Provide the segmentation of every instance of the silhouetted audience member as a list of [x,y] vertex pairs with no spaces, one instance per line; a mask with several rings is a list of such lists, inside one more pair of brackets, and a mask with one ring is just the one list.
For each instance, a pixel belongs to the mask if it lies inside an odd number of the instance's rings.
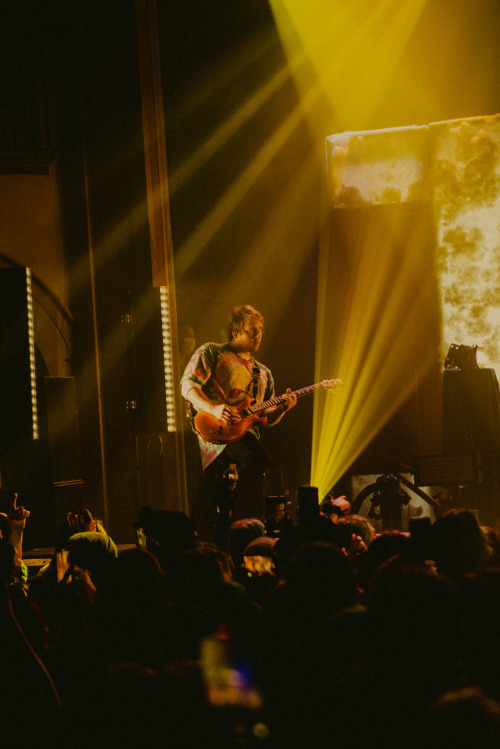
[[110,574],[113,562],[118,554],[116,545],[108,535],[94,531],[73,534],[67,544],[68,548],[69,574],[75,574],[88,572],[92,583],[96,587],[104,583]]
[[274,550],[276,555],[276,573],[278,577],[283,578],[287,576],[290,562],[301,547],[308,543],[322,542],[340,547],[341,537],[339,533],[337,524],[331,522],[329,518],[319,512],[314,516],[301,520],[297,524],[286,529],[279,537]]
[[[366,639],[366,611],[364,606],[358,605],[347,607],[329,617],[312,642],[309,656],[306,661],[302,683],[300,688],[301,696],[295,702],[296,724],[295,729],[296,739],[293,746],[328,747],[337,737],[336,726],[338,709],[337,702],[344,683],[348,683],[362,667],[365,655],[364,646]],[[364,711],[364,706],[360,704],[360,709]]]
[[275,558],[274,549],[278,539],[265,535],[252,540],[246,547],[243,554],[244,565],[247,570],[258,573],[269,572],[274,574]]
[[224,749],[233,746],[227,727],[219,722],[207,699],[205,686],[200,669],[194,660],[157,670],[132,662],[122,662],[94,674],[91,692],[80,707],[80,712],[73,716],[70,732],[71,746],[80,749],[90,746],[102,749],[117,747],[127,749],[162,746],[189,749],[196,747],[205,747],[209,749]]
[[301,703],[302,687],[312,646],[321,629],[332,615],[356,603],[356,588],[353,568],[346,556],[340,549],[332,544],[320,541],[303,544],[291,558],[286,577],[272,591],[263,606],[260,630],[260,675],[270,722],[282,746],[294,746],[299,732],[298,717],[302,715]]
[[243,553],[246,547],[253,539],[266,535],[266,528],[264,523],[258,518],[245,518],[233,522],[230,526],[228,536],[228,549],[234,565],[234,569],[237,570],[243,565]]
[[[365,634],[360,643],[362,658],[358,668],[328,695],[337,708],[336,737],[340,745],[352,749],[364,746],[388,749],[400,749],[407,741],[422,712],[443,693],[463,686],[466,678],[465,667],[467,610],[464,600],[449,580],[422,566],[401,568],[390,563],[375,576],[370,598],[367,605]],[[318,735],[324,739],[330,726],[324,724]],[[362,710],[362,721],[358,717]]]
[[154,668],[163,667],[165,660],[165,620],[167,613],[167,601],[164,575],[157,557],[145,549],[137,547],[122,551],[114,562],[105,580],[97,589],[90,624],[90,632],[89,649],[91,658],[95,660],[95,665],[111,666],[124,662],[133,662],[145,667]]
[[245,548],[243,556],[243,563],[239,570],[235,570],[234,579],[243,584],[252,601],[259,606],[264,603],[270,591],[274,588],[278,581],[276,574],[276,555],[274,550],[277,543],[277,538],[265,535],[254,539]]
[[414,739],[409,745],[414,749],[473,749],[477,747],[484,749],[497,749],[500,745],[500,702],[488,696],[476,686],[445,693],[435,701],[423,715],[418,724]]
[[87,673],[88,657],[87,650],[90,628],[90,619],[97,589],[104,585],[108,580],[117,557],[117,548],[113,541],[105,534],[96,531],[73,534],[68,543],[68,556],[55,587],[52,603],[53,610],[50,621],[50,655],[48,663],[60,694],[67,709],[70,710],[80,703],[87,687],[85,677]]
[[357,565],[359,572],[358,582],[365,595],[369,595],[373,579],[379,567],[393,557],[397,555],[405,554],[409,551],[410,543],[409,536],[398,530],[385,530],[372,541],[364,552],[357,560]]
[[376,537],[376,532],[373,526],[366,517],[356,514],[349,514],[338,518],[339,529],[346,535],[341,535],[342,546],[346,546],[345,540],[347,540],[352,533],[360,537],[366,546],[367,548]]
[[47,657],[49,644],[48,639],[49,635],[47,627],[38,606],[32,602],[28,600],[24,585],[20,586],[17,580],[17,574],[16,551],[12,545],[0,538],[0,577],[7,589],[7,592],[14,616],[21,629],[38,656],[44,661]]
[[31,513],[21,505],[17,507],[18,495],[14,492],[8,492],[10,498],[6,513],[0,513],[0,537],[12,545],[14,552],[14,557],[12,569],[12,574],[9,584],[15,585],[22,588],[26,587],[28,576],[27,568],[22,560],[23,548],[23,539],[26,523]]
[[469,629],[468,650],[464,654],[467,659],[470,682],[483,688],[488,695],[500,700],[500,568],[492,568],[482,570],[467,577],[462,586],[469,607]]
[[170,559],[186,551],[195,547],[197,542],[195,526],[185,513],[175,510],[155,510],[147,506],[143,506],[140,511],[139,519],[137,526],[141,528],[146,537],[146,548],[157,556],[164,570]]
[[51,632],[58,630],[59,600],[58,584],[65,575],[69,577],[69,569],[68,550],[71,537],[78,533],[99,533],[108,540],[103,543],[108,546],[116,557],[116,546],[107,534],[101,521],[94,518],[90,510],[83,509],[78,512],[69,512],[64,520],[55,531],[55,541],[54,554],[51,561],[30,578],[28,593],[28,598],[38,606]]
[[[179,614],[186,617],[185,634],[189,634],[189,621],[196,627],[202,624],[204,629],[200,636],[210,635],[221,626],[227,627],[231,637],[241,645],[250,638],[250,646],[253,647],[253,632],[258,611],[243,585],[232,579],[232,563],[228,554],[212,543],[204,542],[172,559],[166,570],[166,576],[169,595]],[[204,622],[199,619],[202,611],[206,618]]]
[[[37,746],[51,748],[62,746],[61,725],[61,701],[54,683],[46,667],[34,649],[16,617],[9,590],[12,589],[4,575],[6,568],[4,563],[0,569],[0,713],[2,717],[0,733],[2,745],[21,747]],[[0,538],[0,556],[3,562],[10,556],[11,562],[14,558],[14,548]]]
[[432,558],[436,563],[438,571],[456,582],[462,582],[467,574],[474,573],[483,568],[487,565],[490,553],[487,537],[480,525],[474,513],[466,509],[454,509],[447,512],[435,521],[432,530]]
[[30,512],[21,505],[17,505],[18,497],[17,493],[8,491],[9,501],[7,513],[0,513],[0,578],[8,589],[8,594],[14,617],[37,654],[42,660],[46,659],[48,647],[48,631],[38,606],[27,599],[28,579],[28,569],[22,560],[24,531]]

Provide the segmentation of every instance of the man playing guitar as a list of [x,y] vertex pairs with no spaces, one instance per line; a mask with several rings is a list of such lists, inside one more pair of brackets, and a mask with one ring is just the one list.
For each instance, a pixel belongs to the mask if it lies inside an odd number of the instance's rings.
[[[277,423],[289,409],[295,407],[297,399],[290,389],[273,404],[251,420],[244,421],[242,407],[250,403],[260,403],[275,398],[274,381],[270,370],[254,358],[262,340],[264,317],[250,305],[243,305],[233,309],[228,319],[228,340],[225,344],[206,343],[195,352],[185,369],[181,382],[182,394],[203,422],[203,416],[209,416],[215,427],[203,435],[197,430],[203,469],[203,476],[196,500],[192,497],[192,519],[202,540],[214,540],[224,546],[224,537],[231,521],[234,503],[238,499],[235,517],[265,517],[264,473],[270,464],[270,454],[260,441],[259,425],[271,426]],[[224,440],[224,425],[238,426],[243,421],[241,431],[233,428],[231,440]],[[218,532],[213,536],[216,520]]]

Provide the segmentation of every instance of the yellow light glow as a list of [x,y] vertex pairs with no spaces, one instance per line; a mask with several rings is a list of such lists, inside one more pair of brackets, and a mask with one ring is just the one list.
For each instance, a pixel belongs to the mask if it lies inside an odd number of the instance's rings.
[[[259,111],[287,80],[290,74],[288,66],[282,66],[273,72],[267,81],[233,110],[228,111],[227,116],[200,146],[194,150],[182,164],[169,175],[169,192],[171,196],[183,187],[189,179],[209,161],[247,122],[254,115]],[[215,71],[211,70],[203,80],[195,82],[196,90],[189,99],[190,108],[179,107],[178,121],[181,113],[184,118],[191,116],[191,110],[200,105],[208,96],[224,96],[223,91],[231,79],[242,74],[250,65],[259,64],[259,59],[265,55],[276,42],[272,37],[266,35],[249,45],[244,45],[238,49],[238,58],[229,60],[225,66]]]
[[293,71],[303,99],[308,95],[313,79],[317,80],[340,128],[353,129],[369,128],[372,117],[388,88],[401,56],[428,0],[382,0],[378,2],[363,0],[348,3],[328,0],[307,4],[299,0],[270,0],[275,19],[290,62],[306,53],[310,63],[308,76],[306,66],[295,67]]
[[[242,298],[260,298],[263,278],[257,271],[264,269],[270,292],[266,316],[270,325],[285,307],[300,274],[316,245],[322,195],[318,176],[324,167],[324,138],[330,133],[334,117],[352,127],[353,108],[364,107],[363,113],[357,113],[356,123],[369,124],[370,114],[377,107],[425,2],[421,0],[371,2],[360,0],[353,3],[271,2],[281,42],[287,54],[287,64],[269,68],[269,76],[257,74],[260,84],[246,97],[227,99],[207,135],[169,175],[169,192],[173,198],[203,169],[206,173],[215,156],[220,159],[224,148],[237,139],[250,120],[260,115],[286,85],[293,81],[298,95],[293,105],[291,96],[280,122],[274,123],[265,140],[260,131],[254,145],[246,143],[249,158],[222,191],[215,191],[206,212],[192,226],[191,233],[176,246],[176,278],[181,284],[218,235],[225,232],[244,205],[249,205],[248,221],[255,227],[253,240],[242,256],[238,249],[238,237],[235,238],[235,262],[225,268],[216,297],[206,303],[205,315],[209,319],[218,315],[221,305]],[[208,68],[198,80],[193,80],[190,95],[182,102],[172,102],[177,118],[169,127],[181,127],[183,119],[189,120],[191,109],[206,105],[209,97],[220,98],[232,80],[249,69],[256,70],[276,43],[269,34],[259,34],[223,65]],[[278,153],[296,167],[292,180],[288,172],[272,204],[259,214],[258,199],[249,197],[272,167]],[[305,125],[310,134],[310,147],[299,154],[292,141]]]
[[[418,388],[428,373],[441,371],[450,341],[483,347],[489,363],[500,365],[500,297],[498,293],[500,230],[498,215],[500,200],[500,167],[497,155],[500,138],[500,115],[457,122],[437,123],[424,127],[338,135],[329,139],[329,166],[332,201],[331,224],[321,263],[316,367],[322,376],[340,376],[346,384],[341,398],[328,402],[324,411],[315,406],[312,482],[325,495],[411,394],[418,396]],[[412,165],[406,175],[395,162]]]
[[253,239],[246,252],[220,276],[217,296],[208,301],[204,313],[207,319],[216,319],[220,314],[221,300],[236,300],[246,298],[258,298],[263,286],[270,291],[266,296],[265,314],[267,328],[271,327],[273,320],[278,319],[284,309],[317,240],[317,214],[315,209],[305,212],[303,207],[310,202],[309,195],[317,195],[314,165],[304,162],[297,171],[296,180],[285,186],[281,194],[264,219],[256,224]]
[[311,484],[318,486],[320,496],[324,496],[385,425],[436,362],[437,352],[427,335],[436,311],[432,299],[432,271],[429,267],[429,251],[434,247],[429,238],[428,216],[424,211],[419,220],[419,210],[409,211],[403,206],[375,206],[361,234],[354,228],[361,215],[352,209],[346,219],[347,225],[352,227],[354,236],[348,236],[346,255],[355,270],[351,271],[337,256],[338,275],[336,281],[331,268],[321,277],[323,305],[322,324],[318,329],[316,368],[322,374],[341,378],[346,385],[335,397],[315,401]]
[[[282,122],[280,126],[274,131],[254,155],[252,159],[231,184],[203,220],[196,225],[191,234],[179,249],[176,262],[176,271],[180,279],[184,274],[205,249],[207,242],[211,241],[224,224],[241,204],[271,163],[280,149],[290,138],[303,119],[303,111],[299,108],[295,108]],[[292,187],[296,197],[300,197],[302,201],[307,201],[307,193],[298,191],[298,186],[300,182]],[[307,164],[300,165],[301,171],[306,174],[311,171]],[[278,198],[282,204],[287,201],[281,194]],[[287,212],[291,208],[287,203]]]
[[[226,261],[213,271],[217,279],[216,293],[203,301],[205,319],[216,319],[228,303],[265,297],[268,330],[280,315],[316,245],[318,229],[326,238],[321,251],[318,296],[316,380],[341,377],[345,383],[343,391],[315,399],[311,482],[325,494],[412,393],[417,393],[423,379],[439,365],[440,351],[435,329],[438,307],[433,269],[435,243],[434,226],[419,185],[426,163],[426,147],[406,159],[399,154],[371,165],[378,175],[391,162],[387,182],[372,181],[365,203],[378,206],[368,219],[361,207],[340,209],[353,220],[344,229],[345,236],[334,236],[319,175],[324,173],[324,139],[333,132],[369,131],[385,118],[388,101],[398,122],[386,121],[382,127],[409,125],[436,100],[450,102],[457,96],[455,50],[461,36],[450,34],[443,41],[443,27],[433,23],[439,16],[425,0],[319,0],[311,4],[300,0],[269,0],[288,63],[271,70],[264,62],[274,43],[270,35],[257,36],[222,64],[207,67],[185,97],[184,107],[173,101],[177,121],[169,126],[174,131],[203,105],[210,124],[169,178],[171,196],[176,197],[200,177],[209,195],[176,248],[176,279],[202,291],[213,280],[192,273],[202,259],[221,240]],[[442,92],[434,86],[432,66],[413,66],[412,61],[427,61],[443,42],[449,52],[444,67]],[[270,104],[290,81],[294,82],[280,121],[277,116],[267,131],[262,122]],[[266,205],[260,200],[259,189],[279,168],[286,177]],[[238,98],[230,84],[242,77],[251,78],[255,86]],[[238,167],[219,174],[225,154],[238,158]],[[307,147],[299,151],[294,140],[297,134],[311,137]],[[252,227],[240,244],[239,229],[246,223]],[[223,105],[208,106],[231,90]],[[254,143],[249,125],[259,123]],[[350,160],[351,174],[359,168],[354,158]],[[234,254],[226,250],[234,235]],[[215,170],[213,192],[210,171],[212,163]],[[453,18],[454,29],[460,30],[460,19]],[[354,224],[364,220],[362,233]],[[407,212],[403,204],[416,207]],[[335,192],[333,179],[328,186]]]

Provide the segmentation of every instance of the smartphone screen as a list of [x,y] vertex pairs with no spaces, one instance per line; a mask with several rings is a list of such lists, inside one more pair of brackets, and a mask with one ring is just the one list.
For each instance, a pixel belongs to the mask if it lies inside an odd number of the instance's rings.
[[63,550],[56,552],[57,578],[58,583],[62,581],[65,575],[69,568],[68,551],[63,549]]
[[233,655],[230,640],[220,635],[208,637],[203,640],[201,648],[201,667],[207,690],[208,698],[211,704],[217,707],[231,707],[238,706],[253,710],[259,710],[262,706],[262,700],[259,691],[255,686],[249,666],[243,662],[235,662]]
[[143,528],[138,524],[134,525],[136,537],[136,545],[143,548],[147,548],[147,537]]

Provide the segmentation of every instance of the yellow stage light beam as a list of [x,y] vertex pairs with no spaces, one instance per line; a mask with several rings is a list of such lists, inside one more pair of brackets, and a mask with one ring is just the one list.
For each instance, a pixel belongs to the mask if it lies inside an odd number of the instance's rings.
[[[315,399],[311,483],[325,494],[380,431],[435,362],[435,350],[425,351],[417,360],[407,355],[413,345],[422,350],[421,332],[429,325],[428,316],[435,311],[429,303],[429,287],[425,282],[414,288],[414,281],[429,271],[429,252],[421,252],[421,244],[429,241],[428,228],[412,233],[409,225],[393,229],[372,219],[364,239],[358,237],[355,248],[348,239],[350,257],[345,267],[338,268],[333,289],[331,259],[320,265],[318,312],[317,378],[340,377],[346,382],[342,391]],[[275,1],[270,4],[290,61],[305,51],[312,64],[298,66],[294,73],[302,99],[306,102],[312,88],[321,90],[316,99],[324,96],[336,118],[335,127],[348,130],[368,129],[391,84],[407,45],[426,4],[426,0],[337,3],[326,2],[307,5],[297,0]],[[327,123],[309,121],[310,131],[323,144]],[[329,236],[331,229],[325,209],[323,233]],[[305,106],[306,115],[317,114],[317,109]],[[336,254],[337,248],[328,241],[328,253]],[[332,333],[331,318],[336,318],[336,328]],[[339,295],[332,306],[331,293]]]
[[[246,167],[241,171],[208,213],[197,225],[189,236],[178,249],[176,264],[177,277],[181,280],[183,276],[204,250],[207,244],[211,240],[233,213],[269,166],[280,150],[285,148],[298,127],[302,125],[304,118],[304,103],[297,105],[283,119],[280,125],[271,133],[268,138],[253,155]],[[306,111],[310,102],[317,100],[320,93],[318,88],[310,93],[305,105]],[[289,159],[293,159],[295,154],[289,153]]]
[[263,29],[245,41],[241,40],[239,44],[224,56],[223,63],[214,63],[197,70],[177,93],[173,92],[169,96],[165,113],[167,129],[172,130],[182,128],[200,111],[207,107],[214,100],[219,102],[227,96],[227,92],[236,81],[247,74],[249,69],[259,69],[267,65],[266,58],[273,53],[278,43],[273,29]]
[[[281,66],[252,94],[241,101],[228,101],[227,109],[223,111],[224,118],[198,147],[176,168],[171,171],[169,177],[169,194],[174,195],[228,143],[235,135],[276,93],[288,81],[290,73],[286,66]],[[189,106],[182,107],[173,121],[168,123],[170,128],[182,127],[196,108],[207,104],[207,100],[213,98],[228,97],[224,88],[230,84],[231,79],[244,74],[246,69],[259,64],[259,59],[265,56],[271,50],[271,41],[266,38],[258,47],[246,45],[243,52],[239,54],[236,60],[232,58],[224,61],[224,65],[209,69],[209,74],[203,77],[203,82],[195,84],[197,89],[189,101]],[[175,110],[175,105],[171,107]]]
[[[361,0],[351,3],[325,1],[309,4],[294,0],[272,0],[271,5],[280,34],[290,60],[305,50],[315,74],[336,116],[338,129],[366,129],[372,126],[372,117],[385,94],[405,48],[428,0],[378,0]],[[312,82],[297,75],[297,85],[303,97]]]
[[[405,401],[415,386],[415,381],[427,374],[435,363],[435,352],[427,336],[435,310],[429,300],[432,293],[432,270],[429,266],[429,253],[433,247],[426,214],[418,221],[418,212],[407,213],[402,206],[374,206],[364,236],[348,237],[346,252],[354,262],[354,271],[339,266],[339,276],[332,282],[331,266],[322,280],[330,289],[322,289],[320,300],[326,306],[317,312],[325,321],[319,331],[316,366],[320,376],[340,377],[345,383],[344,388],[331,397],[315,400],[311,483],[318,487],[321,495],[326,494]],[[353,211],[351,217],[353,231],[360,216]],[[401,207],[403,216],[396,216]],[[337,295],[333,303],[330,295]]]
[[294,180],[290,181],[256,232],[251,244],[221,278],[217,296],[210,302],[206,310],[206,319],[217,319],[221,309],[238,304],[241,299],[256,299],[265,295],[265,314],[267,323],[278,318],[280,313],[284,309],[317,240],[317,216],[314,206],[307,210],[308,195],[317,195],[318,188],[315,184],[317,172],[313,164],[304,161],[298,169]]
[[[139,203],[114,226],[98,241],[94,243],[92,237],[89,238],[91,249],[92,265],[92,273],[95,277],[97,273],[101,273],[114,262],[126,243],[130,240],[130,237],[136,234],[140,225],[147,222],[147,215],[146,200]],[[76,262],[71,265],[69,269],[70,286],[75,294],[89,284],[89,260],[88,255],[84,255]],[[88,393],[86,400],[93,398],[95,393]],[[91,363],[89,372],[96,366]],[[89,234],[92,226],[88,226]]]

